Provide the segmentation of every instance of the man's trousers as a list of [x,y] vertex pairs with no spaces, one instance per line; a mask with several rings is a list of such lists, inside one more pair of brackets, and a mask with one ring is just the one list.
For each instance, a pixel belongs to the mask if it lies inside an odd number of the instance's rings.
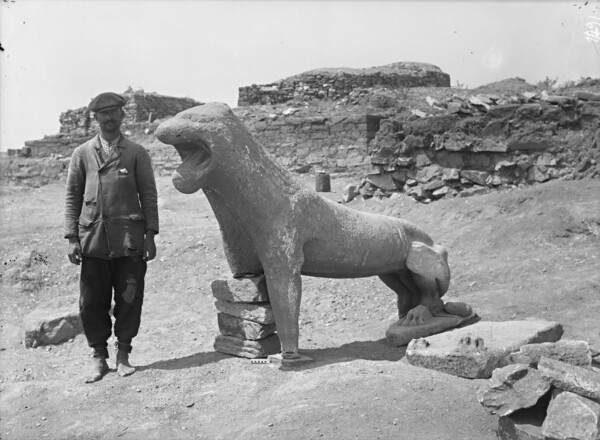
[[83,256],[82,261],[80,283],[80,314],[86,338],[89,346],[93,348],[95,357],[108,357],[107,342],[111,335],[112,324],[110,312],[114,291],[114,332],[119,350],[131,353],[131,341],[137,335],[140,325],[144,291],[144,279],[147,267],[147,263],[140,257],[122,257],[109,260]]

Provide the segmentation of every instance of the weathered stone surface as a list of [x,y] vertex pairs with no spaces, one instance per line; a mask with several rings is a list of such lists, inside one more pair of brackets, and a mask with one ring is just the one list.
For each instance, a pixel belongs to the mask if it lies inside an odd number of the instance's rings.
[[268,293],[266,285],[266,280],[263,274],[255,277],[233,278],[226,280],[216,280],[211,283],[211,287],[214,297],[222,301],[254,303],[267,302],[269,301]]
[[58,344],[68,340],[83,332],[83,328],[81,322],[79,314],[79,302],[77,296],[62,296],[53,299],[37,308],[24,317],[24,323],[25,332],[23,342],[26,347],[35,347],[41,345],[47,345]]
[[262,324],[223,313],[217,313],[219,331],[224,335],[237,337],[248,340],[257,340],[266,338],[276,331],[276,327],[274,323],[270,324]]
[[550,382],[557,388],[562,390],[569,391],[600,402],[600,374],[591,369],[581,367],[568,364],[564,362],[544,357],[539,360],[538,368],[543,377]]
[[397,321],[391,325],[386,332],[386,338],[388,343],[396,347],[405,346],[414,339],[421,338],[440,333],[450,329],[456,328],[460,325],[472,320],[477,319],[477,315],[471,311],[470,315],[464,316],[457,315],[437,316],[433,317],[430,321],[425,324],[416,326],[411,326],[401,325],[401,321]]
[[600,418],[600,404],[589,399],[567,391],[556,391],[549,405],[546,418],[543,423],[542,428],[542,433],[546,438],[556,440],[595,440],[598,438]]
[[504,358],[510,353],[518,350],[522,345],[541,342],[552,342],[560,339],[563,331],[562,327],[559,323],[540,320],[525,320],[523,321],[497,322],[482,321],[469,326],[425,338],[411,341],[407,348],[406,355],[407,359],[411,364],[444,372],[461,377],[472,378],[489,378],[496,367],[503,366]]
[[276,333],[266,338],[255,341],[243,340],[245,339],[223,335],[219,335],[215,338],[214,347],[215,351],[240,357],[253,359],[254,358],[263,358],[269,355],[278,353],[280,350],[280,342],[277,334]]
[[508,363],[521,363],[536,366],[541,358],[544,357],[565,362],[574,365],[585,367],[590,367],[592,362],[592,353],[589,345],[586,341],[566,340],[560,340],[556,342],[550,342],[538,344],[527,344],[521,347],[519,351],[508,355],[506,359]]
[[271,307],[268,303],[263,304],[243,303],[237,303],[219,300],[215,301],[215,306],[218,311],[232,316],[256,322],[260,324],[271,324],[275,322]]
[[532,407],[538,402],[540,398],[550,390],[550,383],[543,379],[540,373],[535,369],[523,364],[516,364],[493,370],[491,379],[478,390],[477,397],[478,401],[489,413],[504,416],[511,414],[520,409]]

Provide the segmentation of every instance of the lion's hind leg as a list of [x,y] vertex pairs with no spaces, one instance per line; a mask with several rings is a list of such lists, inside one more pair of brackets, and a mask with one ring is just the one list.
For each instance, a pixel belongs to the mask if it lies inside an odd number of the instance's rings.
[[398,313],[400,319],[407,315],[408,312],[420,303],[421,296],[419,288],[413,279],[411,271],[405,269],[395,272],[382,275],[378,275],[383,283],[397,294]]
[[433,246],[429,246],[421,242],[413,242],[408,253],[406,260],[406,264],[409,270],[415,275],[414,280],[420,288],[424,288],[428,290],[432,289],[436,290],[438,298],[444,295],[448,289],[450,281],[450,272],[447,260],[447,251],[443,246],[434,244]]
[[402,321],[402,325],[421,325],[425,324],[434,316],[443,311],[444,304],[441,298],[446,292],[448,288],[450,280],[450,273],[447,261],[447,254],[443,246],[435,245],[430,246],[416,241],[411,244],[406,260],[406,265],[419,292],[419,303],[410,310]]

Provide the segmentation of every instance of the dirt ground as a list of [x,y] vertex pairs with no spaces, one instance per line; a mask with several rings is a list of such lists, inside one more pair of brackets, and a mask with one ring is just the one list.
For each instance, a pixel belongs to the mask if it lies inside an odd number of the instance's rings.
[[[68,264],[62,230],[63,183],[34,189],[2,185],[0,199],[1,230],[0,439],[322,439],[496,439],[497,417],[488,415],[476,401],[475,391],[484,381],[464,379],[409,365],[402,350],[385,344],[385,330],[396,319],[395,296],[376,278],[345,280],[303,278],[304,296],[301,317],[301,351],[315,360],[301,369],[280,369],[272,364],[251,364],[249,360],[216,353],[211,346],[218,331],[210,284],[212,280],[229,276],[216,221],[203,194],[184,195],[177,192],[167,177],[158,178],[161,233],[157,237],[158,257],[149,264],[142,328],[134,343],[132,362],[139,370],[125,379],[114,372],[114,355],[109,360],[112,369],[100,382],[85,385],[81,378],[91,354],[82,335],[62,345],[25,349],[20,343],[23,316],[52,297],[77,294],[78,267]],[[600,348],[600,181],[554,181],[540,186],[419,205],[404,195],[382,200],[354,201],[349,206],[362,210],[400,216],[420,224],[448,248],[453,279],[447,298],[468,302],[483,319],[500,321],[539,318],[558,321],[564,325],[564,338],[582,339]],[[340,199],[345,180],[333,178],[331,198]],[[313,176],[303,176],[306,185],[313,185]]]

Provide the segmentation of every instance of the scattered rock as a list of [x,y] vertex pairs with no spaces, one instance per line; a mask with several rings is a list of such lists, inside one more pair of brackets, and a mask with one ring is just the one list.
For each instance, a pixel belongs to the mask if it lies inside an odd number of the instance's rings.
[[600,402],[600,374],[591,369],[581,367],[568,364],[564,362],[544,357],[539,360],[538,368],[543,377],[551,383],[557,388],[565,391],[569,391]]
[[547,415],[542,426],[542,434],[550,439],[565,440],[575,439],[580,440],[595,440],[598,438],[600,418],[600,404],[589,399],[567,391],[561,391],[557,390],[554,394],[548,408]]
[[523,364],[515,364],[494,370],[491,379],[478,390],[477,397],[479,402],[489,413],[504,416],[511,414],[520,409],[532,407],[537,403],[539,399],[549,391],[551,386],[547,381],[543,379],[541,374],[535,369]]
[[394,191],[397,189],[396,185],[393,180],[391,174],[380,174],[376,175],[372,174],[367,176],[367,181],[378,188],[387,191]]
[[585,367],[590,367],[592,362],[592,353],[589,345],[586,341],[564,340],[560,340],[556,342],[550,342],[538,344],[527,344],[521,347],[519,351],[511,354],[507,357],[507,363],[518,363],[527,364],[537,367],[540,359],[544,357],[565,362],[574,365]]
[[478,185],[485,186],[487,178],[489,177],[489,173],[481,171],[471,170],[463,170],[459,173],[461,177],[463,177],[469,180]]
[[61,296],[53,299],[37,308],[24,317],[24,323],[25,332],[23,342],[26,347],[36,347],[42,345],[58,344],[68,340],[83,332],[83,328],[79,314],[79,301],[77,296]]

